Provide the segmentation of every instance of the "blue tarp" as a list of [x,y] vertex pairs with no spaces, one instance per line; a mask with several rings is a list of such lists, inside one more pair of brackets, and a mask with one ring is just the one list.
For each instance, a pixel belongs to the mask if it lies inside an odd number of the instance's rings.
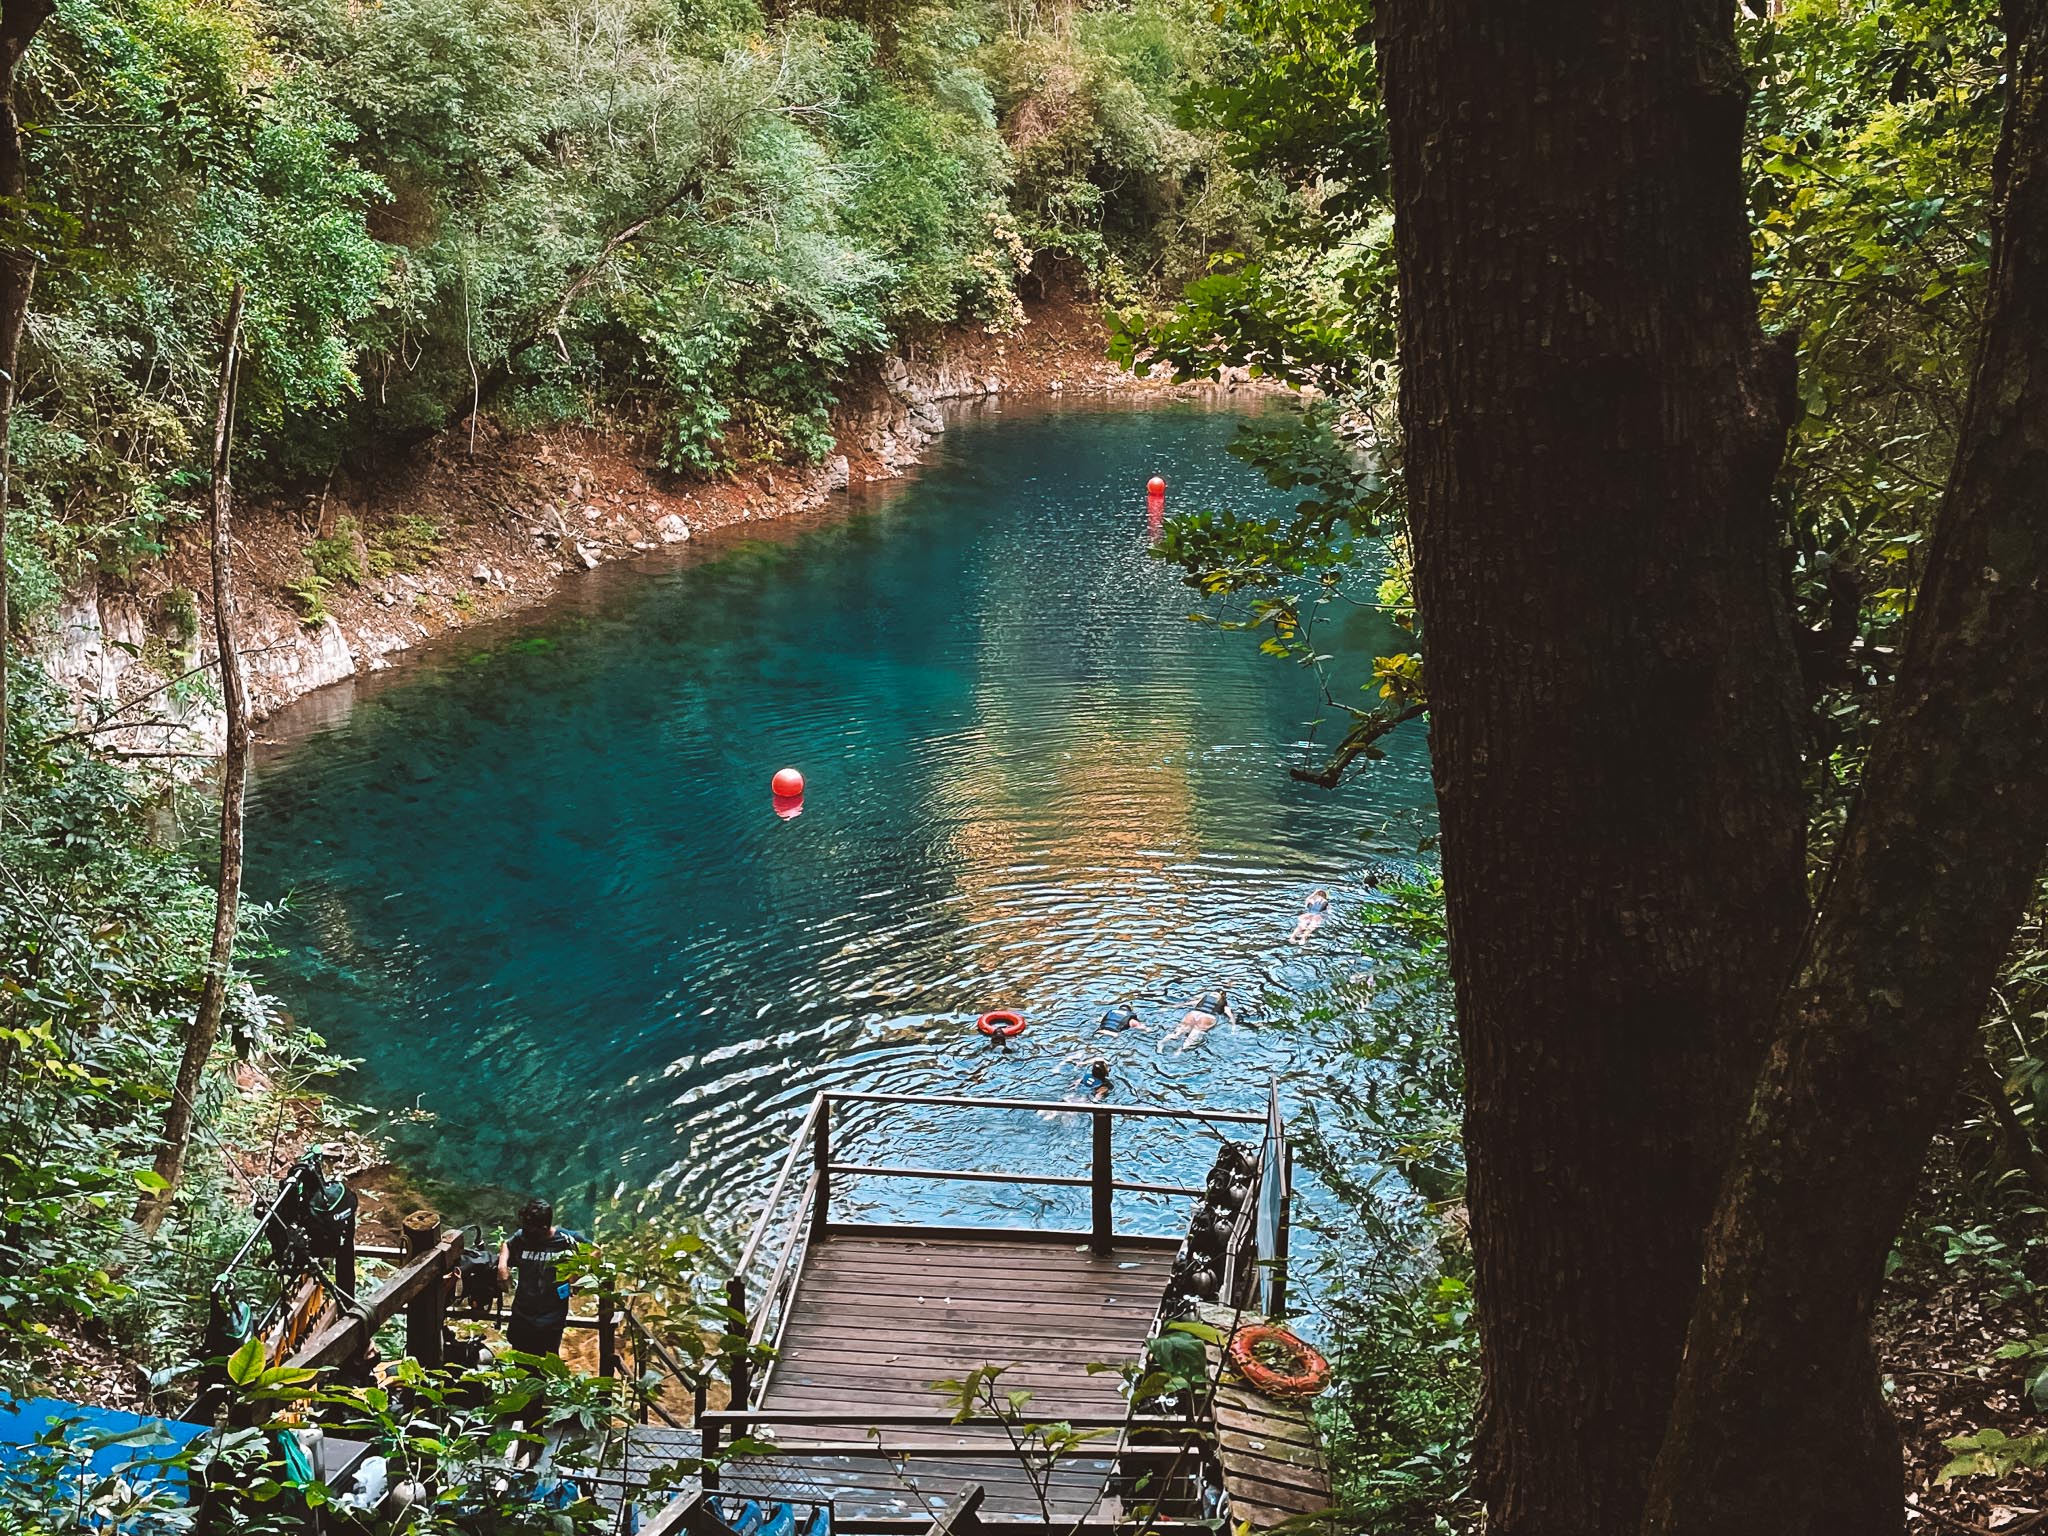
[[86,1470],[93,1476],[106,1476],[136,1461],[145,1464],[136,1469],[138,1480],[153,1481],[165,1489],[183,1494],[187,1486],[183,1469],[150,1466],[174,1455],[208,1430],[203,1425],[153,1418],[48,1398],[16,1399],[0,1393],[0,1472],[17,1471],[31,1456],[29,1448],[51,1431],[54,1422],[64,1424],[66,1443],[77,1448],[93,1447]]

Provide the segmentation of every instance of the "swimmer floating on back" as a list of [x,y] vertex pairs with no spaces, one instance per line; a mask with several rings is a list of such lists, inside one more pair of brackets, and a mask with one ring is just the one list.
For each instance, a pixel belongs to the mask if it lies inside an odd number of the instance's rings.
[[1320,929],[1330,910],[1330,899],[1327,890],[1316,889],[1307,899],[1290,937],[1290,942],[1298,944],[1303,943]]
[[1139,1018],[1133,1006],[1127,1001],[1121,1001],[1101,1015],[1096,1032],[1118,1033],[1127,1030],[1144,1031],[1147,1027]]
[[1233,1018],[1225,990],[1219,987],[1211,991],[1206,991],[1193,1003],[1178,1025],[1161,1040],[1159,1048],[1163,1051],[1167,1045],[1176,1040],[1182,1040],[1180,1049],[1183,1053],[1198,1044],[1220,1022]]

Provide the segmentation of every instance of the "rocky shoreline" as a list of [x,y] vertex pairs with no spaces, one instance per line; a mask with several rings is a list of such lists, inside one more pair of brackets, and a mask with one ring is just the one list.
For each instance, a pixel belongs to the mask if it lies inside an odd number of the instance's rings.
[[[372,476],[245,504],[236,517],[238,620],[253,716],[259,721],[314,690],[393,666],[404,653],[446,631],[536,605],[584,571],[674,545],[712,528],[814,511],[845,490],[906,475],[945,428],[948,401],[1193,391],[1130,375],[1104,360],[1100,321],[1072,303],[1042,307],[1019,335],[952,332],[937,345],[885,357],[853,385],[835,418],[836,450],[817,466],[765,466],[712,478],[681,478],[659,469],[646,442],[594,431],[507,432],[486,420],[461,425]],[[38,637],[43,663],[104,747],[202,771],[223,744],[203,527],[187,528],[167,556],[124,581],[104,577],[68,597]]]

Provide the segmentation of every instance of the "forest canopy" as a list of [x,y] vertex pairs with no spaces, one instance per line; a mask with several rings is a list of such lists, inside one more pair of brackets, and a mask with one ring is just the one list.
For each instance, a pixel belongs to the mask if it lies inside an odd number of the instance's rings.
[[238,431],[248,487],[317,483],[347,459],[433,435],[479,409],[514,427],[576,422],[644,433],[671,470],[823,456],[838,387],[863,362],[945,324],[1015,329],[1022,297],[1059,289],[1130,297],[1173,289],[1217,250],[1253,247],[1290,196],[1279,179],[1243,169],[1183,107],[1193,83],[1227,72],[1246,44],[1190,0],[1152,0],[1102,9],[966,3],[807,9],[672,0],[399,0],[368,7],[327,0],[62,0],[22,67],[30,232],[39,267],[15,422],[15,607],[30,615],[93,565],[117,573],[159,551],[202,478],[207,402],[227,288],[248,285],[247,360]]

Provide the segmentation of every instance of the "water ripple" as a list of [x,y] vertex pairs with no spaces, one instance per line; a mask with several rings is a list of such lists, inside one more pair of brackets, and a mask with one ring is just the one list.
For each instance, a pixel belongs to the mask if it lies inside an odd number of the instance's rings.
[[[1232,418],[1179,408],[1151,413],[1057,414],[959,429],[922,480],[847,517],[700,539],[653,573],[600,573],[553,609],[452,643],[432,659],[358,689],[352,710],[307,707],[303,734],[282,716],[251,801],[249,886],[260,899],[288,898],[265,969],[288,1005],[364,1066],[356,1090],[379,1106],[425,1105],[435,1122],[391,1127],[406,1157],[456,1184],[552,1192],[569,1208],[620,1189],[722,1223],[760,1194],[786,1137],[820,1087],[1061,1098],[1092,1054],[1110,1057],[1121,1099],[1248,1106],[1327,1046],[1255,1024],[1222,1028],[1197,1052],[1160,1051],[1159,1034],[1095,1035],[1093,1018],[1120,996],[1162,1025],[1217,983],[1249,1002],[1315,985],[1382,865],[1410,858],[1431,817],[1420,735],[1400,734],[1366,788],[1333,797],[1285,778],[1313,705],[1296,674],[1183,619],[1191,595],[1145,552],[1142,482],[1164,467],[1182,505],[1274,500],[1223,448]],[[840,1131],[846,1155],[989,1169],[1079,1171],[1087,1156],[1081,1116],[886,1116],[862,1109]],[[963,1218],[1015,1189],[860,1189],[854,1206]],[[1161,1131],[1123,1150],[1128,1165],[1165,1180],[1204,1155],[1198,1141]],[[1284,942],[1304,893],[1317,884],[1338,895],[1329,945],[1303,951]],[[1032,1027],[1012,1049],[991,1049],[972,1029],[975,1015],[996,1004],[1023,1009]],[[784,762],[803,766],[810,789],[800,818],[773,816],[765,781]],[[1361,619],[1335,640],[1360,656],[1389,639]]]

